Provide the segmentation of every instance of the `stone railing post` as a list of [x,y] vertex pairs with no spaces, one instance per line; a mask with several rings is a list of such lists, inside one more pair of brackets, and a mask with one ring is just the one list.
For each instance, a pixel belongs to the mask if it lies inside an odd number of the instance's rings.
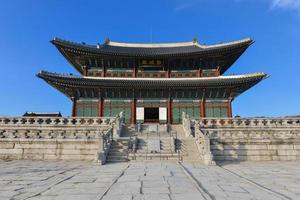
[[102,165],[106,163],[106,160],[108,152],[110,148],[113,136],[112,137],[113,132],[113,128],[111,127],[108,131],[104,132],[100,132],[100,130],[98,134],[97,133],[97,138],[99,141],[99,147],[98,151],[96,155],[96,159],[95,160]]
[[188,115],[184,112],[182,114],[182,123],[183,129],[185,133],[186,137],[192,136],[191,135],[192,131],[191,130],[191,121]]
[[98,132],[96,136],[96,139],[100,140],[99,141],[99,147],[98,151],[96,155],[95,161],[101,164],[101,165],[104,164],[105,164],[105,160],[106,160],[104,152],[104,144],[103,133],[99,132]]
[[120,137],[122,129],[124,119],[123,114],[123,112],[119,112],[121,113],[117,115],[115,120],[113,124],[112,123],[113,127],[113,136],[116,138]]
[[206,165],[215,165],[215,163],[212,158],[212,154],[210,148],[210,141],[209,137],[202,132],[200,128],[200,125],[197,121],[194,126],[195,130],[196,144],[197,144],[198,150],[202,157],[202,159]]

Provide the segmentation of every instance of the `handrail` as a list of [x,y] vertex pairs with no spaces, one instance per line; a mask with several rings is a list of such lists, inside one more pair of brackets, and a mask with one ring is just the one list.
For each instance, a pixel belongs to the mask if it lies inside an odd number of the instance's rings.
[[159,150],[160,156],[160,160],[162,160],[161,149],[161,140],[160,131],[158,130],[158,126],[157,124],[157,129],[159,140],[159,145],[160,149]]
[[59,125],[68,126],[85,126],[106,125],[110,125],[116,121],[116,117],[0,117],[0,127],[5,126],[55,126]]
[[0,117],[0,136],[1,140],[12,139],[26,139],[30,140],[34,139],[61,140],[91,140],[95,141],[99,140],[99,147],[96,159],[102,163],[105,163],[107,154],[110,148],[113,138],[114,137],[119,135],[121,131],[124,118],[122,112],[114,117],[43,117]]
[[201,127],[210,128],[214,128],[223,127],[221,128],[232,127],[300,127],[300,118],[296,117],[298,118],[201,118],[197,120],[192,120],[192,121],[200,123]]

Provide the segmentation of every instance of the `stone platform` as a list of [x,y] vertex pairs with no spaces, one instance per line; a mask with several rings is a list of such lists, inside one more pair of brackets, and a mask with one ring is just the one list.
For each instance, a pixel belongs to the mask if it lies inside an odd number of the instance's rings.
[[112,199],[125,200],[129,199],[178,200],[182,199],[186,200],[217,199],[270,199],[274,200],[279,199],[300,199],[300,161],[270,162],[252,162],[230,163],[223,163],[218,166],[207,166],[199,164],[171,162],[171,161],[117,163],[104,165],[100,165],[92,162],[82,161],[38,161],[21,160],[17,161],[0,161],[0,200],[15,199],[45,200],[56,199],[100,199],[107,200]]

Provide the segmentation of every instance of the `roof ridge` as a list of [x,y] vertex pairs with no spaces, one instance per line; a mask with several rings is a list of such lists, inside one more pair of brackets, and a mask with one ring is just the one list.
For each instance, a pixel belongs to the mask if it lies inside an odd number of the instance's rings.
[[106,44],[110,46],[127,47],[132,47],[149,48],[166,47],[178,47],[193,46],[197,46],[197,42],[192,41],[184,42],[175,42],[163,43],[165,42],[159,43],[132,43],[122,42],[110,41]]
[[76,45],[88,47],[98,48],[98,49],[104,46],[109,45],[107,46],[124,47],[129,47],[150,48],[157,48],[161,47],[162,48],[181,47],[194,46],[205,49],[206,48],[224,47],[232,45],[237,44],[248,42],[251,44],[255,41],[248,37],[246,38],[230,42],[227,42],[209,45],[201,44],[197,41],[193,40],[193,41],[182,42],[154,43],[139,43],[121,42],[113,41],[109,40],[103,43],[102,44],[98,43],[95,45],[87,44],[84,42],[75,42],[68,40],[63,39],[56,37],[54,37],[54,39],[50,41],[53,43],[58,42],[62,42],[71,44]]

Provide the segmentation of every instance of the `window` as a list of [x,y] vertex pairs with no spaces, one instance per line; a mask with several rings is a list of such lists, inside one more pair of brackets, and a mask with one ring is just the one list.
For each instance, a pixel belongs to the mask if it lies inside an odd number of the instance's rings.
[[210,101],[205,103],[205,117],[210,118],[224,118],[228,117],[228,109],[227,102],[214,101]]
[[190,118],[195,119],[199,119],[200,113],[200,103],[199,101],[187,100],[180,100],[176,99],[178,100],[173,100],[172,107],[172,122],[176,124],[177,123],[181,123],[182,119],[182,113],[184,112],[190,116]]
[[216,70],[214,69],[205,69],[207,70],[202,70],[202,76],[205,77],[212,77],[216,76]]
[[98,100],[90,99],[84,99],[82,100],[78,100],[77,103],[77,107],[76,116],[81,117],[96,117],[98,114]]

